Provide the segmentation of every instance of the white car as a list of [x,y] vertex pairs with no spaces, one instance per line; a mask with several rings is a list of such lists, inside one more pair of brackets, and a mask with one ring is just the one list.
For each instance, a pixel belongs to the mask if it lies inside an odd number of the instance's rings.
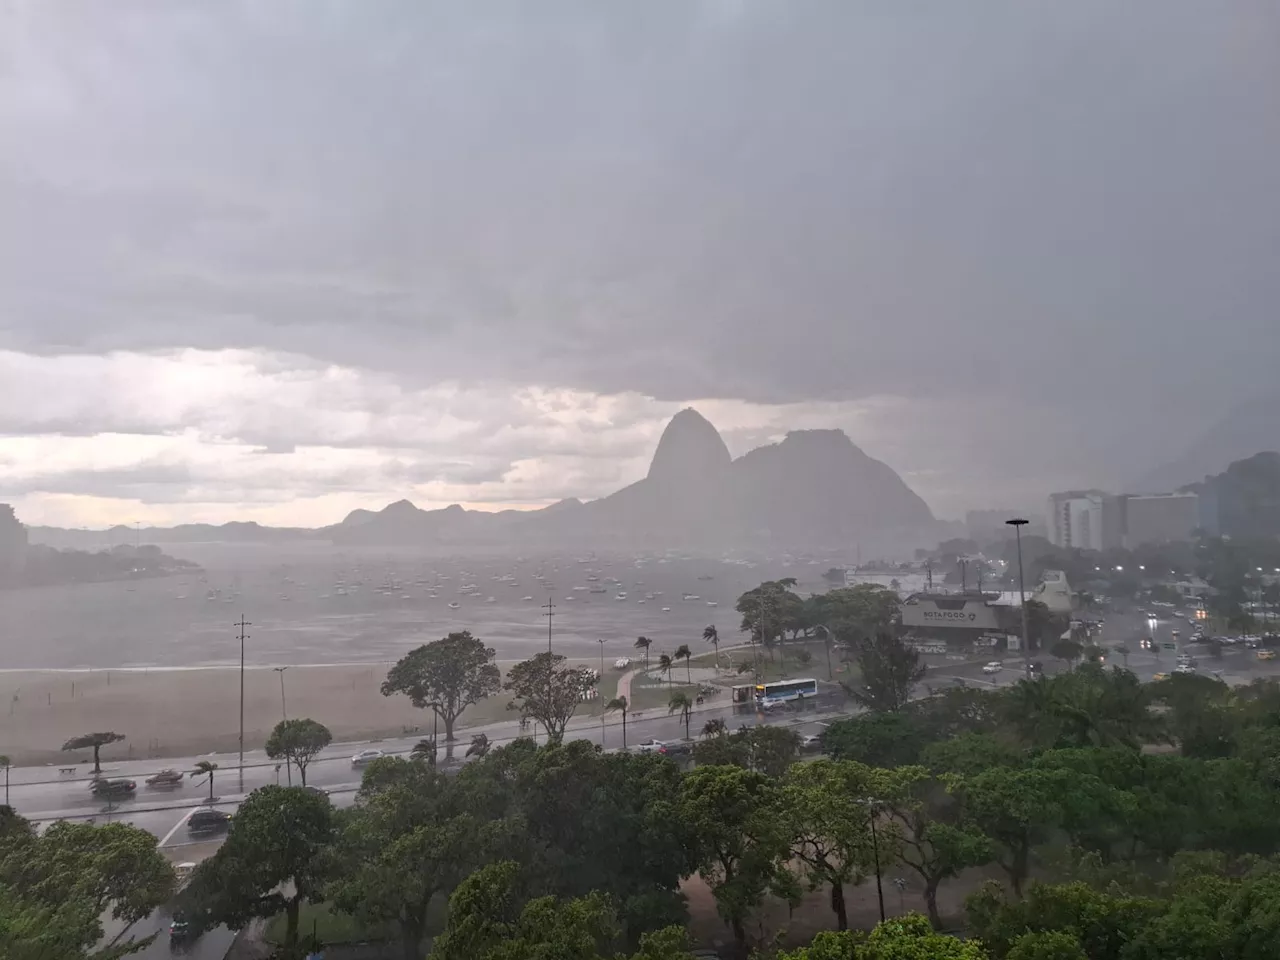
[[1002,662],[998,661],[993,661],[986,664],[982,667],[982,673],[989,675],[1000,672],[1003,668]]
[[806,751],[811,750],[817,750],[821,749],[822,743],[822,734],[807,734],[801,740],[801,749]]
[[1174,668],[1174,673],[1183,674],[1192,674],[1196,673],[1196,668],[1193,664],[1181,663]]
[[666,744],[662,741],[656,739],[650,738],[637,745],[636,750],[640,753],[667,753]]
[[362,766],[367,764],[386,755],[382,749],[366,749],[353,756],[351,759],[352,766]]

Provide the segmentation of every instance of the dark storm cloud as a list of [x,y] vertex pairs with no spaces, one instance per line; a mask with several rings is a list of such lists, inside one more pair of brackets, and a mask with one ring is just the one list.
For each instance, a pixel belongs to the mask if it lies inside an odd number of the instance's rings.
[[[32,352],[185,346],[266,348],[385,370],[409,384],[461,378],[639,391],[669,400],[715,395],[768,401],[909,394],[1004,405],[1004,432],[1035,433],[1026,402],[1069,408],[1058,444],[1079,442],[1081,458],[1123,457],[1142,433],[1173,441],[1207,403],[1225,407],[1280,362],[1275,316],[1280,297],[1280,20],[1273,3],[1161,0],[1048,4],[742,3],[184,3],[168,1],[90,5],[10,4],[0,39],[0,344]],[[269,425],[251,442],[289,444],[288,431]]]

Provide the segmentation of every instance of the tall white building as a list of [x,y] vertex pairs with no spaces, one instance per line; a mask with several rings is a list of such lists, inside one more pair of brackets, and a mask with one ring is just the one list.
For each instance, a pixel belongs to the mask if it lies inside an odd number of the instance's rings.
[[1097,490],[1084,490],[1050,494],[1046,516],[1048,537],[1049,541],[1058,547],[1099,550],[1108,545],[1104,527],[1104,514],[1108,497],[1104,492]]

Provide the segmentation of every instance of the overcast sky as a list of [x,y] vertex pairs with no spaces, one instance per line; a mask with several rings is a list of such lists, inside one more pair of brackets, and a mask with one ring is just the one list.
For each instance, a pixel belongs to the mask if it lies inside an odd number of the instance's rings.
[[1280,8],[1271,0],[754,2],[508,2],[0,0],[0,493],[26,521],[79,525],[236,519],[318,524],[405,496],[422,505],[522,506],[604,494],[642,475],[666,417],[691,402],[720,427],[735,456],[794,427],[843,427],[862,448],[893,465],[942,517],[973,507],[1038,506],[1052,488],[1116,484],[1165,459],[1280,368]]

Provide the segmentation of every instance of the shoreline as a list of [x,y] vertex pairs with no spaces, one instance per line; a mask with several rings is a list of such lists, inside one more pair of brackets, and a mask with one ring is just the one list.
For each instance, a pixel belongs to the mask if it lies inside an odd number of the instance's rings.
[[[115,731],[127,738],[102,750],[103,760],[135,760],[233,751],[239,747],[240,667],[201,667],[0,671],[0,753],[8,754],[15,765],[47,765],[92,755],[90,751],[62,752],[61,745],[73,737],[92,731]],[[405,695],[383,696],[379,688],[393,661],[288,666],[282,671],[270,666],[246,665],[244,672],[244,749],[260,749],[281,717],[315,719],[329,728],[335,741],[425,735],[432,729],[432,711],[416,709]],[[506,707],[510,697],[501,692],[468,708],[459,719],[458,730],[515,717]],[[568,661],[576,665],[594,665],[576,656]],[[503,667],[519,661],[497,660]]]

